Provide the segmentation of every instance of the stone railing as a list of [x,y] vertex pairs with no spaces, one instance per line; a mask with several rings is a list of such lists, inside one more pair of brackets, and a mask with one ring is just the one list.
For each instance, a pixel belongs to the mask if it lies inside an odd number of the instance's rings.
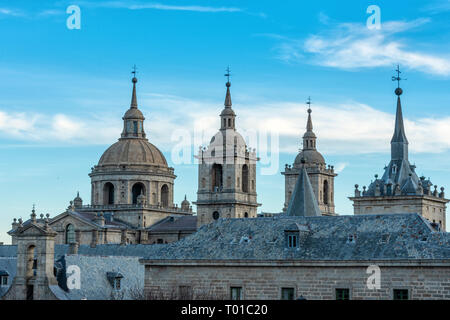
[[79,207],[75,207],[76,210],[83,211],[87,211],[92,210],[99,211],[103,210],[104,211],[128,210],[144,209],[151,210],[155,210],[175,213],[179,213],[192,214],[192,207],[189,208],[189,210],[176,206],[150,205],[152,204],[110,204],[108,205],[83,205]]

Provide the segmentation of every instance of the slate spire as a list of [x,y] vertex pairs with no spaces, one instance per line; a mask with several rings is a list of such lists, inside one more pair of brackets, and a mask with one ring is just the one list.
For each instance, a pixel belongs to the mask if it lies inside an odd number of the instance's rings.
[[397,76],[392,77],[392,80],[398,82],[398,86],[395,91],[395,93],[397,96],[397,107],[396,112],[395,127],[393,136],[391,140],[391,160],[408,160],[408,141],[406,137],[404,126],[402,111],[401,101],[400,96],[403,92],[399,85],[401,80],[399,67],[397,67]]
[[302,167],[299,175],[292,195],[286,212],[287,216],[321,216],[321,212],[318,205],[314,192],[307,173],[305,167],[305,161],[306,160],[302,159]]

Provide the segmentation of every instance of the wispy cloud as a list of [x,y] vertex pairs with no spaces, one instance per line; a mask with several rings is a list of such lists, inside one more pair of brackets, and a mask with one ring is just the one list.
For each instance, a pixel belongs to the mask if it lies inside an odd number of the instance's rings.
[[423,8],[423,10],[431,13],[434,14],[442,13],[450,11],[450,0],[438,0],[440,1],[435,1],[427,5]]
[[17,9],[5,8],[0,8],[0,17],[3,16],[8,16],[17,17],[26,15],[21,11]]
[[[383,112],[365,104],[354,102],[329,105],[318,103],[314,108],[312,116],[315,131],[318,137],[318,147],[324,154],[344,154],[387,153],[390,149],[389,142],[393,132],[394,120],[394,104],[391,113]],[[121,116],[101,115],[79,118],[65,114],[48,115],[44,114],[12,113],[0,110],[0,138],[4,141],[16,141],[22,143],[35,142],[39,144],[79,144],[83,145],[102,144],[110,144],[116,141],[122,130]],[[187,143],[194,143],[191,150],[196,151],[199,144],[207,144],[214,133],[218,131],[219,123],[218,114],[221,108],[220,103],[205,101],[197,101],[176,96],[149,93],[140,95],[141,108],[146,116],[145,128],[149,139],[164,151],[170,152],[177,142],[173,138],[173,132],[186,132],[189,136]],[[303,107],[296,103],[280,101],[262,104],[240,104],[235,107],[238,129],[245,137],[250,129],[256,132],[267,132],[267,128],[272,128],[278,133],[280,152],[295,154],[301,146],[301,136],[305,130],[306,114]],[[405,125],[411,151],[416,152],[438,153],[450,150],[450,117],[405,119]],[[203,136],[197,141],[193,140],[199,132]],[[433,139],[429,139],[429,132],[433,132]],[[173,110],[184,110],[181,113]],[[249,147],[260,147],[255,144]],[[344,163],[340,171],[346,167]]]
[[118,8],[134,10],[151,9],[159,10],[182,11],[205,12],[238,12],[243,10],[236,7],[217,7],[209,6],[187,5],[170,5],[158,3],[151,3],[128,1],[97,1],[95,2],[82,2],[81,4],[85,6],[93,7],[112,8]]
[[424,18],[411,21],[392,21],[382,23],[380,30],[369,30],[364,24],[350,23],[344,23],[336,24],[332,30],[312,35],[305,39],[292,39],[280,42],[277,48],[278,58],[288,63],[307,62],[318,65],[342,69],[370,68],[384,66],[391,66],[398,63],[408,68],[427,73],[445,76],[450,75],[450,56],[427,53],[413,50],[407,46],[406,42],[395,38],[397,34],[419,27],[431,21]]

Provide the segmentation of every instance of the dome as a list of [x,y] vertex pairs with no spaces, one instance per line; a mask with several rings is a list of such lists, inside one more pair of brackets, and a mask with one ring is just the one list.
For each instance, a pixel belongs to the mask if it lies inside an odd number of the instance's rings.
[[145,119],[142,113],[139,109],[135,108],[129,108],[124,115],[123,119],[138,119],[143,120]]
[[145,139],[121,139],[109,147],[103,154],[99,161],[98,165],[114,165],[131,164],[154,165],[164,167],[168,167],[166,159],[159,149]]
[[216,133],[212,138],[210,142],[210,146],[209,147],[219,146],[223,146],[224,139],[226,145],[236,145],[239,147],[246,147],[246,144],[244,139],[241,135],[241,134],[234,130],[228,130],[230,129],[226,130],[222,130]]
[[325,161],[323,157],[317,150],[312,149],[308,149],[300,152],[296,157],[296,158],[294,162],[294,167],[298,167],[302,165],[301,161],[304,157],[306,165],[311,164],[321,164],[325,165]]

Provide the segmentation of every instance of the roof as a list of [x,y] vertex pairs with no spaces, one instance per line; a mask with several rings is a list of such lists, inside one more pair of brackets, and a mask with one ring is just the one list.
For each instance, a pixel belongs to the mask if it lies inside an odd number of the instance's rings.
[[297,179],[294,190],[289,203],[286,214],[289,216],[320,216],[321,214],[314,192],[304,165],[303,166]]
[[164,167],[168,167],[166,159],[160,150],[146,139],[142,138],[121,138],[121,139],[109,147],[103,154],[100,159],[98,164],[99,166],[106,165],[113,165],[150,164]]
[[[394,214],[339,216],[298,217],[282,216],[270,218],[236,219],[220,219],[213,223],[203,226],[195,233],[177,242],[169,244],[158,250],[148,250],[144,256],[148,259],[190,260],[194,259],[221,260],[326,260],[358,261],[377,260],[426,260],[445,259],[450,261],[450,234],[443,232],[436,232],[423,217],[417,214]],[[285,231],[291,229],[293,222],[298,224],[302,229],[299,249],[286,249]],[[348,242],[350,234],[356,241]]]
[[167,217],[147,228],[147,230],[154,232],[165,232],[184,231],[188,231],[195,232],[197,229],[197,216],[182,216],[180,217]]
[[[301,217],[286,216],[232,219],[220,219],[210,224],[202,226],[196,233],[170,244],[132,245],[107,244],[94,247],[82,244],[78,250],[78,255],[99,256],[119,256],[138,257],[150,260],[240,260],[263,261],[273,260],[324,261],[357,261],[380,260],[396,261],[401,260],[417,261],[432,260],[450,260],[450,233],[434,231],[427,220],[415,213],[402,213],[396,214]],[[286,249],[285,231],[291,231],[293,223],[297,224],[300,234],[299,249]],[[0,246],[0,257],[14,257],[16,253],[16,246]],[[68,253],[69,245],[55,245],[55,259]],[[356,240],[349,243],[349,236]]]

